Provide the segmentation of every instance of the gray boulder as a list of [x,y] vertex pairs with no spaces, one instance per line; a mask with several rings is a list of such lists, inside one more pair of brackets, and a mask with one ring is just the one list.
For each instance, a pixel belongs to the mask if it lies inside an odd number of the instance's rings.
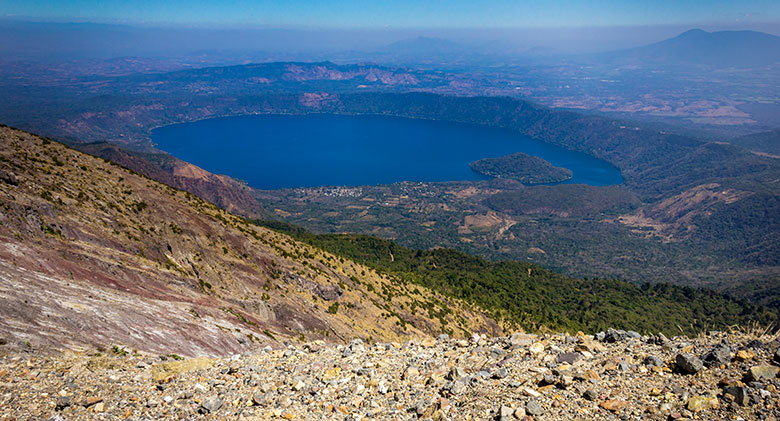
[[686,374],[694,374],[700,371],[703,367],[703,362],[697,357],[691,354],[685,353],[681,353],[676,355],[676,365],[679,372]]
[[723,365],[729,363],[731,359],[731,350],[728,345],[724,344],[720,344],[715,347],[707,353],[704,357],[704,362],[708,367],[715,366]]

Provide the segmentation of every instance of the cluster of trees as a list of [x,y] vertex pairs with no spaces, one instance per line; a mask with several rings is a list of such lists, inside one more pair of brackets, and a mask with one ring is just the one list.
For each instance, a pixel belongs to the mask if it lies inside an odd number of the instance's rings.
[[690,334],[709,329],[722,329],[734,325],[745,325],[755,322],[768,325],[777,319],[778,312],[710,291],[664,284],[649,284],[637,285],[619,280],[569,278],[530,263],[506,261],[494,262],[451,249],[418,250],[402,247],[391,241],[363,235],[343,234],[312,234],[298,227],[283,222],[257,221],[262,225],[284,232],[312,245],[368,266],[402,282],[418,284],[474,304],[509,323],[532,331],[546,329],[570,331],[599,331],[610,327],[636,330],[647,333]]
[[507,156],[494,158],[486,158],[475,161],[469,165],[472,170],[491,177],[496,177],[513,179],[525,184],[538,184],[562,182],[571,179],[572,175],[572,171],[568,169],[554,166],[546,160],[523,153],[516,153]]
[[639,200],[627,189],[617,186],[596,186],[571,184],[552,186],[534,186],[519,190],[499,192],[491,196],[486,200],[486,204],[493,209],[513,215],[517,215],[533,213],[545,213],[575,217],[597,216],[605,213],[614,214],[622,214],[630,211],[639,205]]

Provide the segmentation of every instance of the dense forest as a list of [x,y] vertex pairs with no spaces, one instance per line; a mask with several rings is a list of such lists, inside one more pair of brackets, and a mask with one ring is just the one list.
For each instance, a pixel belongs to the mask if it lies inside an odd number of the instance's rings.
[[493,209],[513,215],[534,214],[545,214],[566,216],[587,217],[598,216],[606,214],[616,215],[630,211],[639,205],[638,199],[625,188],[617,186],[595,186],[576,184],[565,184],[556,186],[534,186],[518,190],[500,192],[492,195],[486,200],[486,204]]
[[493,262],[451,249],[418,250],[402,247],[390,241],[364,235],[342,234],[314,235],[297,226],[275,221],[254,221],[259,224],[288,234],[297,239],[340,256],[363,264],[400,282],[422,285],[450,296],[464,299],[483,308],[508,323],[529,330],[599,331],[611,327],[637,330],[647,333],[663,332],[667,334],[692,334],[709,329],[725,329],[734,324],[747,325],[754,322],[767,326],[777,320],[778,312],[713,292],[666,284],[638,285],[618,280],[592,279],[574,279],[544,269],[532,263],[507,261]]

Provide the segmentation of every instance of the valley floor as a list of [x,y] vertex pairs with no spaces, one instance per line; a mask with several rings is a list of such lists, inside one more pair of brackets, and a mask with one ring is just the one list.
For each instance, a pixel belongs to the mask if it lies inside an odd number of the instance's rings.
[[368,344],[356,339],[347,345],[329,345],[320,341],[278,349],[267,348],[222,359],[182,359],[176,355],[154,356],[119,347],[109,350],[47,355],[31,350],[8,351],[9,344],[0,347],[0,407],[4,412],[0,420],[47,418],[52,419],[273,419],[524,419],[749,419],[776,420],[780,413],[778,338],[764,335],[713,332],[693,338],[640,337],[637,333],[611,330],[594,336],[536,335],[517,333],[510,337],[488,338],[475,335],[469,340],[440,338],[402,344]]

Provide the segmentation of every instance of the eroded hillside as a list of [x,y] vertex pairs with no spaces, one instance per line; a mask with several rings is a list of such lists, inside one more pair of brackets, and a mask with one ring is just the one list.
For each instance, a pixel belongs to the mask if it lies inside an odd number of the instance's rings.
[[495,321],[456,300],[449,299],[418,286],[411,287],[389,280],[364,267],[300,243],[285,235],[252,224],[193,195],[175,189],[108,162],[24,132],[2,127],[0,133],[0,336],[11,345],[68,347],[126,345],[145,351],[189,355],[227,355],[271,342],[322,339],[338,341],[360,337],[371,340],[394,341],[446,332],[457,337],[479,330],[495,333],[501,331]]

